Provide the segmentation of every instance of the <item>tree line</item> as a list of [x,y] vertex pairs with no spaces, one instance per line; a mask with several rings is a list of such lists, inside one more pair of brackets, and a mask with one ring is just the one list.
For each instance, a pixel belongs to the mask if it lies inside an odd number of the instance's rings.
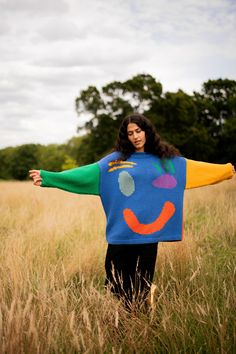
[[93,162],[112,150],[113,146],[121,120],[127,115],[135,111],[144,114],[153,122],[162,138],[177,147],[183,156],[192,159],[220,163],[231,162],[236,165],[236,81],[227,79],[209,80],[203,84],[200,92],[194,92],[190,95],[181,90],[174,92],[163,92],[162,84],[149,74],[139,74],[123,82],[114,81],[99,89],[94,86],[90,86],[81,92],[74,102],[79,119],[87,115],[86,123],[79,123],[78,130],[81,136],[72,137],[66,144],[55,144],[46,145],[34,144],[26,144],[16,147],[10,147],[0,150],[0,179],[17,179],[22,180],[27,179],[29,168],[40,168],[53,171],[58,171]]

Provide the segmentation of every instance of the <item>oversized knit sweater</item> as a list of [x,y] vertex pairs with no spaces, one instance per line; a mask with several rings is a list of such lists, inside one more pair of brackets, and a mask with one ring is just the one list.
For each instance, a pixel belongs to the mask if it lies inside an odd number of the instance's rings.
[[54,187],[78,194],[90,194],[100,196],[107,220],[106,235],[108,244],[135,244],[152,243],[162,241],[181,241],[183,234],[183,207],[184,189],[193,188],[216,183],[232,177],[233,169],[231,164],[213,164],[190,160],[180,157],[176,157],[169,159],[161,159],[149,153],[134,153],[126,160],[120,160],[120,152],[113,152],[96,163],[61,172],[50,172],[40,169],[40,174],[42,178],[42,187]]

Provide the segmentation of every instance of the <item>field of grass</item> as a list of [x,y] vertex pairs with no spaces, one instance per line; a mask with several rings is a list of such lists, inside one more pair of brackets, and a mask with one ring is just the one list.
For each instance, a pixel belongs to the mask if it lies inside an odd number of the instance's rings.
[[129,313],[103,288],[104,276],[104,259],[106,250],[105,231],[105,219],[99,198],[91,196],[80,196],[57,190],[34,187],[31,182],[0,182],[0,353],[97,353],[231,353],[235,353],[236,341],[235,311],[236,307],[235,287],[236,273],[236,178],[218,185],[187,191],[185,195],[185,238],[182,243],[160,243],[154,282],[157,286],[155,306],[149,313],[143,312]]

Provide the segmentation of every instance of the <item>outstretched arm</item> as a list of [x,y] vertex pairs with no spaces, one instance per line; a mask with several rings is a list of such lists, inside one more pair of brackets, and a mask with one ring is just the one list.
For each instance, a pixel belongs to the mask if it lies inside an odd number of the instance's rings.
[[62,189],[71,192],[81,194],[88,194],[99,195],[100,169],[98,163],[87,165],[80,167],[60,172],[53,172],[42,170],[30,170],[29,173],[30,177],[33,179],[34,185],[39,186],[46,187],[50,187]]
[[215,164],[197,161],[186,159],[186,189],[194,188],[213,184],[218,183],[224,180],[232,178],[235,173],[234,167],[231,163],[223,164]]

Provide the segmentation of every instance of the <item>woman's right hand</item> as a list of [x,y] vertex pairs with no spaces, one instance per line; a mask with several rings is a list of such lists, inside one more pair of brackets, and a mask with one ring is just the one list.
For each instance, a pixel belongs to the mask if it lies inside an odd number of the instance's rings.
[[33,184],[36,186],[41,186],[42,182],[42,179],[40,175],[40,170],[31,170],[29,171],[29,175],[33,180]]

